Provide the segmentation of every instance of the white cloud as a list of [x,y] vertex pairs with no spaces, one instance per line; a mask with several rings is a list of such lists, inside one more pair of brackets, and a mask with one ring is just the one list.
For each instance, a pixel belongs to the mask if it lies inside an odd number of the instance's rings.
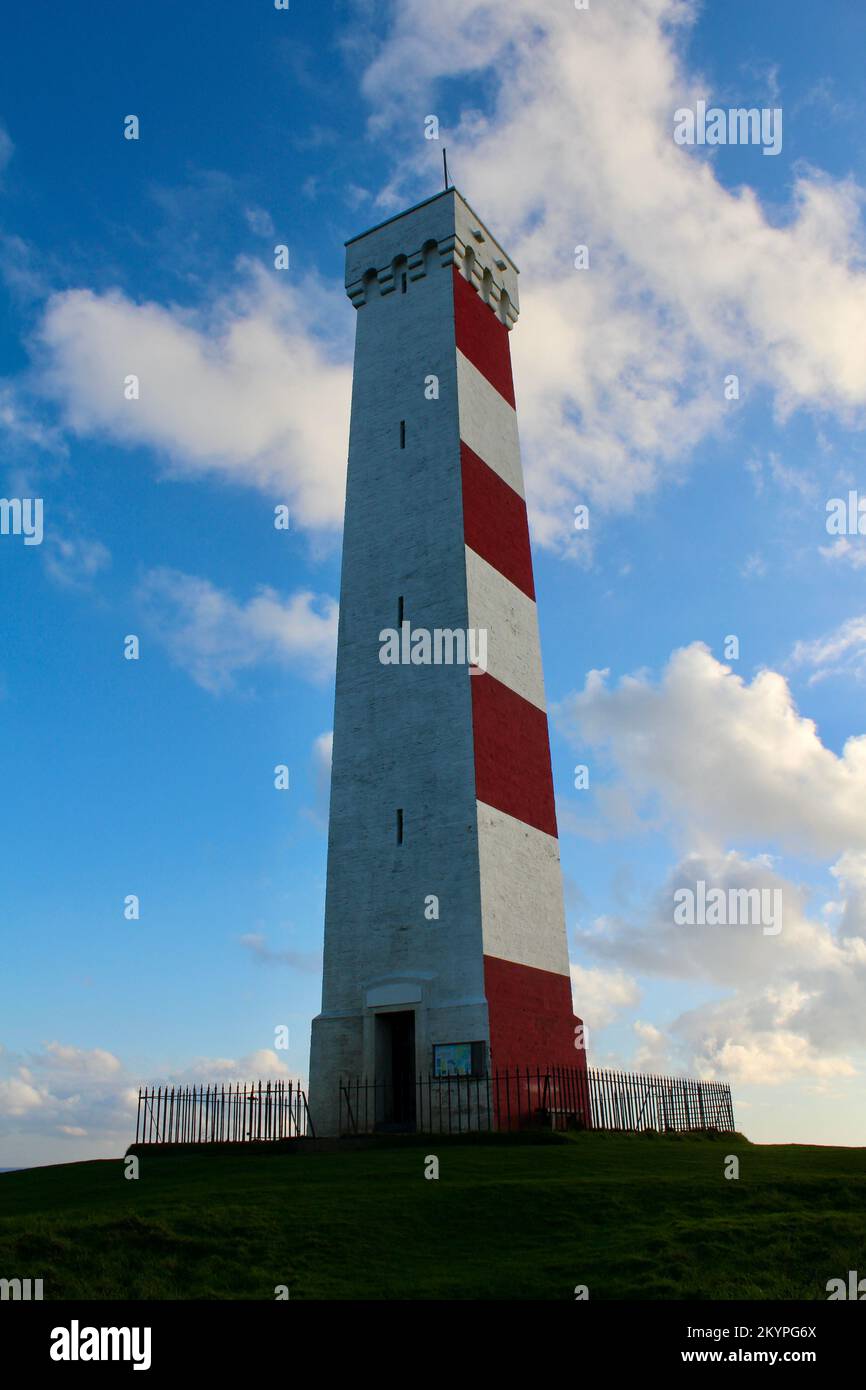
[[[727,154],[678,148],[672,138],[674,111],[712,93],[684,64],[685,37],[697,7],[683,0],[636,0],[579,11],[569,4],[538,6],[535,0],[440,0],[398,0],[392,31],[364,77],[374,132],[416,130],[419,111],[436,111],[436,83],[459,74],[483,78],[491,98],[484,111],[465,109],[446,139],[457,183],[514,256],[522,271],[523,314],[512,339],[530,494],[540,539],[564,546],[575,499],[626,508],[664,476],[676,475],[699,440],[738,406],[723,401],[723,376],[736,372],[744,395],[765,386],[782,420],[799,407],[814,407],[859,422],[866,404],[866,276],[862,271],[859,186],[797,165],[786,215],[766,214],[752,187],[726,188],[714,172]],[[408,153],[383,200],[390,210],[404,202],[406,179],[429,182],[431,152]],[[590,246],[590,270],[573,270],[573,247]],[[755,180],[765,176],[769,162],[755,148]]]
[[758,553],[748,555],[740,567],[740,574],[744,579],[763,578],[767,571],[767,565],[763,556]]
[[14,234],[0,232],[0,275],[12,295],[20,305],[28,307],[35,301],[44,299],[50,291],[51,281],[49,270],[50,259],[39,252],[22,238]]
[[670,1060],[670,1043],[664,1032],[651,1023],[636,1019],[633,1025],[633,1031],[639,1043],[634,1058],[633,1065],[641,1071],[657,1074],[668,1072]]
[[52,531],[45,537],[44,561],[47,572],[61,586],[69,588],[85,588],[95,576],[111,563],[111,554],[102,542],[80,536],[62,535]]
[[[866,406],[866,274],[862,271],[861,188],[797,164],[788,208],[767,213],[751,187],[726,188],[714,171],[727,151],[687,150],[673,143],[674,110],[713,93],[685,64],[685,40],[696,8],[685,0],[638,0],[581,12],[566,4],[538,8],[534,0],[396,1],[390,32],[363,77],[375,132],[416,130],[419,111],[435,110],[436,84],[454,75],[485,78],[488,107],[464,110],[447,138],[459,183],[523,268],[524,315],[513,339],[532,514],[538,538],[577,555],[581,539],[571,524],[575,500],[624,509],[667,478],[680,476],[700,441],[740,407],[723,399],[723,378],[735,371],[744,395],[766,388],[781,420],[802,406],[860,423]],[[79,289],[51,298],[42,325],[43,387],[61,403],[70,428],[161,450],[170,474],[219,476],[289,501],[300,526],[336,529],[341,519],[350,378],[348,340],[353,325],[342,296],[242,261],[243,287],[206,313]],[[429,187],[430,162],[438,147],[407,155],[395,148],[394,181],[380,199],[389,212]],[[776,481],[805,495],[812,484],[777,465]],[[124,401],[121,380],[130,372],[141,376],[141,400]],[[577,244],[590,246],[590,270],[573,269]],[[264,235],[268,213],[248,206],[247,221]],[[756,181],[769,163],[754,149]]]
[[274,222],[267,210],[253,206],[244,209],[244,215],[250,229],[255,235],[271,239],[275,234]]
[[810,684],[834,675],[845,674],[862,679],[866,674],[866,615],[860,615],[847,620],[832,632],[814,640],[797,642],[790,658],[791,665],[812,668]]
[[[117,290],[101,295],[82,289],[55,294],[47,305],[38,336],[43,355],[38,374],[42,390],[60,403],[67,426],[80,435],[104,434],[128,446],[147,445],[162,452],[169,476],[214,476],[261,489],[278,502],[289,503],[296,522],[310,528],[338,528],[342,518],[350,378],[345,342],[334,347],[335,330],[345,336],[352,321],[344,318],[344,298],[309,279],[300,286],[285,282],[253,262],[240,262],[245,281],[235,295],[220,301],[207,313],[150,303],[136,304]],[[139,400],[126,400],[123,381],[129,374],[139,377]]]
[[5,450],[35,448],[39,451],[62,456],[66,451],[60,431],[37,420],[21,398],[21,394],[7,381],[0,381],[0,429],[4,437]]
[[158,569],[147,573],[138,591],[149,624],[176,663],[205,689],[217,694],[232,688],[237,673],[261,662],[278,662],[313,680],[327,679],[333,669],[336,647],[337,605],[334,599],[302,590],[286,598],[263,586],[243,604],[207,580],[168,569]]
[[[708,980],[720,986],[739,988],[763,979],[783,980],[785,972],[808,970],[844,971],[859,960],[860,946],[835,935],[825,922],[812,920],[806,911],[804,891],[778,874],[762,855],[749,858],[736,851],[688,854],[676,864],[653,900],[625,916],[602,919],[601,924],[575,933],[579,943],[598,959],[615,962],[629,971],[684,980]],[[761,925],[683,925],[674,921],[675,891],[695,886],[699,880],[726,893],[731,889],[779,891],[781,903],[781,932],[765,935]]]
[[134,1114],[135,1096],[119,1059],[104,1048],[83,1049],[55,1042],[46,1043],[41,1052],[20,1058],[0,1049],[0,1131],[6,1136],[23,1131],[32,1135],[78,1137],[88,1134],[129,1136],[129,1123]]
[[696,1065],[703,1074],[726,1077],[741,1084],[774,1085],[799,1076],[814,1078],[852,1077],[858,1074],[852,1063],[845,1058],[822,1058],[817,1056],[804,1039],[789,1033],[775,1031],[768,1034],[758,1035],[745,1043],[729,1040],[706,1058],[696,1057]]
[[[857,1069],[849,1057],[828,1050],[825,1043],[772,1019],[773,1003],[771,990],[746,998],[741,998],[685,1015],[673,1027],[680,1055],[685,1048],[689,1066],[698,1074],[709,1079],[726,1079],[738,1085],[777,1086],[793,1080],[819,1082],[834,1078],[850,1078],[858,1075]],[[768,1015],[771,1019],[769,1027],[764,1022]]]
[[752,476],[756,494],[761,495],[765,493],[767,479],[776,484],[777,488],[783,492],[798,494],[804,502],[812,502],[817,498],[819,489],[816,480],[803,470],[783,464],[778,453],[770,450],[765,461],[754,455],[747,460],[746,469]]
[[[14,1158],[19,1152],[25,1164],[38,1161],[42,1154],[50,1154],[55,1161],[119,1152],[134,1139],[139,1087],[119,1058],[103,1048],[83,1049],[52,1041],[39,1053],[18,1057],[0,1046],[0,1133],[4,1141],[4,1151]],[[269,1078],[298,1076],[273,1049],[260,1049],[238,1059],[197,1057],[188,1064],[149,1078],[149,1085],[173,1085],[265,1081]],[[77,1145],[73,1141],[86,1138],[87,1145]]]
[[43,1103],[44,1095],[28,1081],[19,1075],[0,1080],[0,1120],[5,1116],[17,1117],[39,1108]]
[[[634,1064],[642,1067],[662,1065],[658,1058],[674,1053],[678,1066],[705,1076],[721,1076],[742,1083],[776,1084],[801,1075],[820,1078],[855,1075],[854,1056],[866,1053],[866,1020],[861,1003],[866,993],[866,854],[836,867],[843,898],[823,920],[809,916],[804,890],[775,873],[763,857],[749,859],[733,851],[723,854],[689,855],[675,867],[657,896],[623,918],[609,918],[593,930],[577,933],[578,945],[592,957],[639,975],[702,983],[722,990],[722,995],[678,1016],[665,1031],[646,1024],[636,1030],[641,1041]],[[673,890],[699,881],[723,889],[777,888],[782,899],[782,931],[777,935],[765,936],[760,925],[722,926],[676,924],[673,911]]]
[[169,1077],[169,1082],[187,1080],[191,1083],[199,1084],[215,1081],[231,1081],[250,1082],[297,1075],[273,1049],[259,1049],[239,1059],[201,1057],[196,1059],[181,1073],[176,1073]]
[[753,839],[812,856],[834,858],[850,849],[866,849],[866,735],[848,738],[839,757],[821,742],[815,723],[798,712],[785,677],[771,670],[760,671],[750,683],[716,660],[704,644],[696,643],[673,653],[657,685],[647,675],[626,676],[615,689],[607,685],[607,671],[590,671],[583,690],[556,706],[555,717],[576,748],[585,752],[587,745],[609,752],[621,781],[631,794],[661,808],[671,825],[680,828],[688,840],[714,845]]
[[819,553],[826,559],[832,562],[845,562],[855,569],[863,568],[866,564],[866,543],[853,543],[845,538],[839,538],[826,547],[819,547]]
[[316,767],[322,771],[329,778],[330,778],[333,747],[333,730],[321,734],[315,739],[313,747],[313,756]]
[[108,1051],[99,1048],[86,1050],[54,1042],[45,1044],[44,1052],[38,1063],[47,1070],[69,1074],[79,1077],[106,1077],[116,1075],[121,1069],[122,1064],[118,1058]]
[[[591,672],[582,692],[559,705],[557,717],[586,760],[587,747],[610,759],[615,775],[613,787],[642,809],[649,806],[686,849],[655,896],[575,934],[576,945],[604,968],[707,986],[723,994],[682,1015],[638,1051],[637,1065],[668,1050],[685,1069],[746,1083],[775,1084],[805,1076],[822,1079],[855,1075],[855,1058],[866,1051],[866,825],[866,737],[850,738],[839,756],[823,745],[814,722],[799,714],[784,676],[764,670],[748,682],[717,661],[702,643],[675,652],[657,683],[641,673],[609,687],[606,672]],[[674,919],[674,890],[696,887],[699,881],[722,891],[768,889],[779,933],[764,931],[769,922],[738,926],[680,925]],[[810,888],[783,876],[767,852],[747,854],[728,846],[745,843],[828,861],[840,894],[814,913]],[[841,633],[797,654],[801,661],[838,661],[856,643],[852,632]]]
[[328,731],[319,735],[314,741],[312,752],[312,767],[314,791],[314,800],[312,808],[304,808],[304,812],[319,829],[327,829],[330,792],[333,743],[333,731]]
[[603,1028],[613,1021],[622,1010],[636,1005],[640,998],[640,990],[636,981],[621,971],[586,967],[572,962],[570,970],[575,1010],[590,1030]]
[[292,948],[275,949],[270,947],[265,936],[260,933],[250,933],[240,937],[240,944],[246,948],[256,960],[264,964],[282,964],[305,973],[319,974],[322,966],[322,951],[302,951]]

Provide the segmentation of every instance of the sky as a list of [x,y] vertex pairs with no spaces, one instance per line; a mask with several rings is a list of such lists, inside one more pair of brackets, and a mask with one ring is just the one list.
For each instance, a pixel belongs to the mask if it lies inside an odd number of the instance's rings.
[[[866,487],[866,242],[863,223],[866,9],[855,0],[711,0],[507,0],[290,0],[221,0],[208,6],[153,0],[145,9],[94,1],[8,11],[0,45],[0,496],[43,500],[43,536],[0,535],[0,1168],[118,1155],[132,1138],[138,1084],[307,1075],[310,1018],[319,1010],[333,676],[354,312],[343,290],[343,241],[440,189],[443,144],[453,181],[521,267],[521,314],[511,342],[534,553],[576,1012],[588,1022],[590,1063],[731,1080],[738,1124],[755,1141],[866,1144],[866,535],[828,531],[828,504]],[[672,895],[695,884],[779,891],[782,927],[676,924]],[[677,143],[675,113],[699,106],[781,111],[781,146]]]

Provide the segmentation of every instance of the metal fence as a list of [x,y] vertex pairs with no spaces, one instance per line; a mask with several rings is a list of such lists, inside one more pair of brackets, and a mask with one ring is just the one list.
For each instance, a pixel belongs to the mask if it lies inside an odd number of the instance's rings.
[[221,1085],[147,1088],[139,1089],[135,1144],[251,1143],[271,1141],[313,1135],[305,1093],[297,1082],[280,1080],[248,1085]]
[[590,1068],[514,1068],[479,1076],[419,1076],[396,1087],[388,1081],[346,1079],[340,1083],[339,1124],[341,1134],[384,1132],[460,1133],[475,1131],[508,1131],[538,1126],[640,1132],[734,1131],[734,1118],[730,1088],[728,1084]]
[[649,1129],[680,1132],[715,1130],[731,1133],[735,1129],[730,1084],[697,1080],[684,1077],[669,1077],[600,1069],[588,1069],[587,1076],[593,1129],[636,1131]]

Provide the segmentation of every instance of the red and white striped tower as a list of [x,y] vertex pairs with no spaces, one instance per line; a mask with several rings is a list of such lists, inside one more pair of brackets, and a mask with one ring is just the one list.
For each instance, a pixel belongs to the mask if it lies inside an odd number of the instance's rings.
[[[358,312],[338,647],[322,1012],[313,1024],[310,1092],[319,1131],[335,1132],[339,1076],[427,1074],[442,1064],[465,1067],[470,1043],[473,1069],[585,1067],[578,1019],[573,1015],[545,697],[509,342],[518,314],[517,269],[458,191],[450,189],[347,243],[347,291]],[[486,632],[486,670],[451,664],[382,665],[379,637],[391,628]]]

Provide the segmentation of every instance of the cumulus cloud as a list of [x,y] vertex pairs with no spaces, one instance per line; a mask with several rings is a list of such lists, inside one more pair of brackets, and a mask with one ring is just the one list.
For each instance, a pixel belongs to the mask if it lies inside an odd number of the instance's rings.
[[121,1061],[111,1053],[103,1049],[79,1049],[75,1047],[61,1044],[55,1041],[45,1045],[44,1052],[39,1060],[38,1065],[50,1072],[67,1074],[82,1077],[104,1078],[116,1075],[121,1069]]
[[297,1075],[273,1049],[259,1049],[238,1059],[205,1057],[196,1058],[181,1072],[175,1072],[167,1078],[169,1083],[186,1081],[197,1084],[216,1081],[249,1083]]
[[[641,905],[639,922],[633,912],[605,918],[576,932],[576,940],[595,957],[643,975],[659,975],[673,979],[707,980],[730,988],[748,985],[756,979],[778,978],[780,971],[814,970],[843,971],[859,961],[861,948],[837,939],[825,921],[814,921],[808,914],[804,891],[778,874],[764,856],[748,857],[736,851],[687,854],[674,867],[652,901]],[[694,890],[700,881],[727,894],[729,890],[763,890],[780,896],[765,898],[768,905],[781,902],[779,933],[765,933],[760,924],[688,925],[675,921],[675,892],[686,887]]]
[[[707,1076],[723,1076],[741,1083],[775,1084],[803,1075],[819,1078],[855,1076],[851,1055],[866,1050],[866,1019],[862,1007],[866,986],[866,856],[850,857],[837,871],[842,897],[820,916],[810,915],[805,890],[776,873],[763,856],[751,859],[732,851],[718,855],[689,855],[675,866],[662,890],[636,915],[605,919],[576,934],[579,946],[591,957],[641,975],[693,981],[722,989],[722,995],[680,1015],[664,1030],[642,1024],[637,1064],[646,1067],[650,1057],[675,1056],[681,1066]],[[781,932],[766,936],[760,925],[685,925],[675,922],[673,907],[675,889],[694,885],[700,880],[725,892],[761,888],[778,891],[782,905]]]
[[646,674],[627,676],[612,688],[606,671],[590,671],[583,690],[557,705],[554,716],[575,747],[585,752],[587,745],[609,754],[623,784],[634,796],[660,808],[670,823],[711,844],[758,841],[813,856],[834,858],[849,849],[866,849],[866,735],[848,738],[839,756],[822,743],[815,722],[799,713],[786,680],[780,673],[763,669],[749,682],[716,659],[702,642],[674,651],[657,684]]
[[636,981],[617,969],[609,970],[587,967],[572,962],[570,970],[575,1010],[589,1029],[603,1028],[613,1021],[622,1010],[636,1005],[640,998],[640,990]]
[[[127,446],[147,445],[159,451],[170,476],[212,476],[261,489],[278,502],[288,503],[298,524],[312,528],[336,528],[342,519],[350,380],[346,344],[339,338],[352,325],[342,320],[345,299],[311,279],[300,285],[286,284],[253,262],[240,262],[243,281],[236,293],[201,311],[132,301],[119,291],[98,294],[83,288],[56,294],[49,300],[38,332],[41,389],[59,403],[66,426],[80,435],[103,434]],[[132,374],[139,378],[139,399],[126,400],[123,381]]]
[[[710,1078],[723,1077],[740,1084],[777,1085],[800,1077],[812,1080],[856,1076],[858,1072],[846,1057],[821,1057],[806,1038],[785,1029],[775,1028],[744,1035],[740,1032],[718,1039],[711,1036],[702,1039],[701,1047],[694,1056],[694,1064],[701,1074]],[[701,1029],[708,1027],[706,1018]]]
[[[866,828],[861,808],[866,804],[866,737],[851,737],[838,755],[824,745],[813,721],[799,713],[783,675],[762,670],[749,682],[715,659],[702,643],[674,652],[657,682],[643,672],[610,685],[607,672],[590,672],[583,690],[557,707],[557,721],[582,754],[609,761],[613,787],[685,848],[663,884],[651,897],[575,931],[574,939],[581,952],[602,969],[683,982],[691,989],[710,988],[709,999],[670,1022],[649,1049],[675,1058],[681,1067],[746,1083],[778,1083],[806,1076],[822,1080],[855,1075],[853,1058],[866,1050]],[[732,895],[763,893],[773,919],[725,925],[680,925],[674,911],[678,889],[697,891],[700,881],[732,903]],[[783,874],[770,851],[798,854],[829,868],[839,892],[816,909],[813,887]],[[845,629],[797,652],[798,663],[835,663],[862,639],[859,628]],[[620,817],[619,825],[630,833],[632,824]],[[638,1057],[649,1056],[642,1042]]]
[[16,1118],[32,1110],[38,1109],[43,1103],[44,1095],[23,1075],[17,1075],[0,1080],[0,1117],[4,1116]]
[[268,587],[260,587],[251,599],[241,603],[206,579],[163,568],[148,572],[137,593],[150,627],[178,666],[185,670],[203,688],[216,694],[232,689],[237,673],[265,661],[289,666],[301,675],[316,681],[329,677],[335,661],[337,626],[337,601],[304,590],[284,598]]
[[83,1049],[53,1041],[45,1044],[41,1052],[19,1057],[0,1050],[0,1133],[9,1134],[24,1129],[33,1134],[77,1136],[115,1134],[124,1130],[134,1112],[134,1094],[119,1058],[105,1049]]
[[638,1043],[634,1058],[634,1064],[639,1070],[655,1074],[668,1072],[670,1064],[669,1042],[663,1031],[651,1023],[636,1019],[633,1025],[633,1031]]
[[[71,1154],[93,1157],[95,1152],[118,1153],[134,1138],[139,1079],[132,1077],[120,1058],[105,1049],[84,1049],[51,1041],[39,1053],[18,1056],[0,1047],[0,1132],[6,1152],[27,1154],[26,1162],[33,1162],[32,1155],[44,1152],[61,1161]],[[187,1065],[149,1076],[148,1080],[156,1085],[170,1085],[249,1082],[297,1075],[273,1049],[260,1049],[239,1058],[197,1057]],[[74,1144],[74,1140],[87,1140],[86,1145]]]
[[[765,210],[752,186],[726,187],[720,175],[727,150],[678,147],[672,139],[676,109],[714,95],[686,65],[686,40],[696,8],[689,0],[638,0],[579,11],[566,4],[540,7],[532,0],[396,1],[386,36],[363,74],[374,133],[399,140],[449,77],[483,82],[486,108],[464,108],[447,137],[461,186],[514,255],[523,272],[524,315],[513,337],[530,500],[536,534],[546,544],[583,555],[571,518],[576,500],[621,510],[685,468],[697,445],[739,407],[723,398],[724,377],[735,372],[743,394],[766,389],[781,421],[800,407],[832,412],[846,422],[862,424],[866,402],[866,293],[859,185],[797,163],[787,208]],[[40,384],[59,402],[69,428],[159,450],[169,474],[221,477],[290,501],[300,526],[335,529],[341,520],[350,377],[348,340],[353,324],[339,289],[326,294],[314,279],[300,285],[251,262],[241,262],[242,285],[207,311],[133,301],[123,294],[70,290],[51,298],[40,328]],[[379,200],[390,213],[429,188],[429,157],[397,146],[394,178]],[[263,208],[246,207],[248,225],[264,235],[270,223]],[[125,401],[121,381],[132,372],[141,378],[140,400]],[[589,270],[574,269],[575,246],[589,247]],[[754,149],[756,181],[769,163]]]
[[[778,1085],[793,1079],[821,1080],[856,1077],[858,1071],[845,1049],[862,1049],[866,1043],[863,1030],[849,1010],[845,1034],[837,1028],[828,1036],[819,1030],[829,1019],[836,1001],[832,987],[822,991],[823,980],[812,979],[813,991],[807,994],[796,983],[781,989],[775,985],[747,991],[719,1004],[706,1006],[681,1016],[671,1030],[688,1054],[692,1066],[703,1075],[728,1079],[739,1084]],[[861,964],[855,981],[861,996],[866,976]]]
[[[565,546],[575,500],[626,508],[665,477],[678,474],[698,441],[724,420],[723,376],[736,372],[745,395],[758,386],[770,392],[780,420],[799,407],[833,411],[846,421],[862,422],[866,395],[866,298],[859,185],[797,165],[785,214],[765,211],[752,187],[726,188],[717,172],[727,151],[677,147],[672,138],[674,111],[714,94],[685,64],[685,40],[698,8],[687,0],[634,0],[577,11],[570,4],[538,6],[535,0],[440,0],[398,0],[390,32],[364,77],[375,133],[404,131],[420,110],[435,110],[437,85],[456,76],[484,81],[485,110],[464,109],[446,139],[459,184],[521,266],[524,311],[513,337],[530,500],[541,541]],[[403,204],[408,179],[429,180],[429,152],[405,158],[383,200],[390,209]],[[590,249],[590,269],[575,270],[572,249],[581,243]],[[769,164],[755,148],[756,180]]]
[[[544,544],[584,555],[571,521],[576,500],[621,510],[684,469],[697,445],[739,407],[724,399],[724,378],[735,372],[743,394],[766,389],[781,421],[803,406],[860,425],[866,415],[866,285],[859,185],[797,164],[787,208],[766,210],[749,184],[728,189],[720,176],[725,149],[689,149],[673,142],[674,111],[713,94],[686,63],[685,46],[696,7],[687,0],[638,0],[588,9],[493,0],[396,0],[388,32],[363,76],[373,132],[399,140],[449,77],[483,81],[486,109],[464,108],[447,137],[461,186],[514,255],[523,272],[524,315],[513,337],[529,495],[536,534]],[[71,289],[50,299],[39,332],[41,387],[59,402],[69,428],[159,450],[170,475],[223,477],[291,502],[298,524],[314,529],[340,526],[350,379],[348,339],[353,325],[340,289],[326,294],[313,278],[300,284],[243,260],[241,286],[207,311],[133,301],[121,293]],[[394,178],[379,200],[391,212],[429,188],[429,157],[395,146]],[[121,381],[132,372],[141,378],[140,400],[125,401]],[[246,207],[248,225],[264,235],[269,225],[265,209]],[[589,247],[589,270],[574,269],[575,246]],[[756,180],[768,164],[755,148]]]

